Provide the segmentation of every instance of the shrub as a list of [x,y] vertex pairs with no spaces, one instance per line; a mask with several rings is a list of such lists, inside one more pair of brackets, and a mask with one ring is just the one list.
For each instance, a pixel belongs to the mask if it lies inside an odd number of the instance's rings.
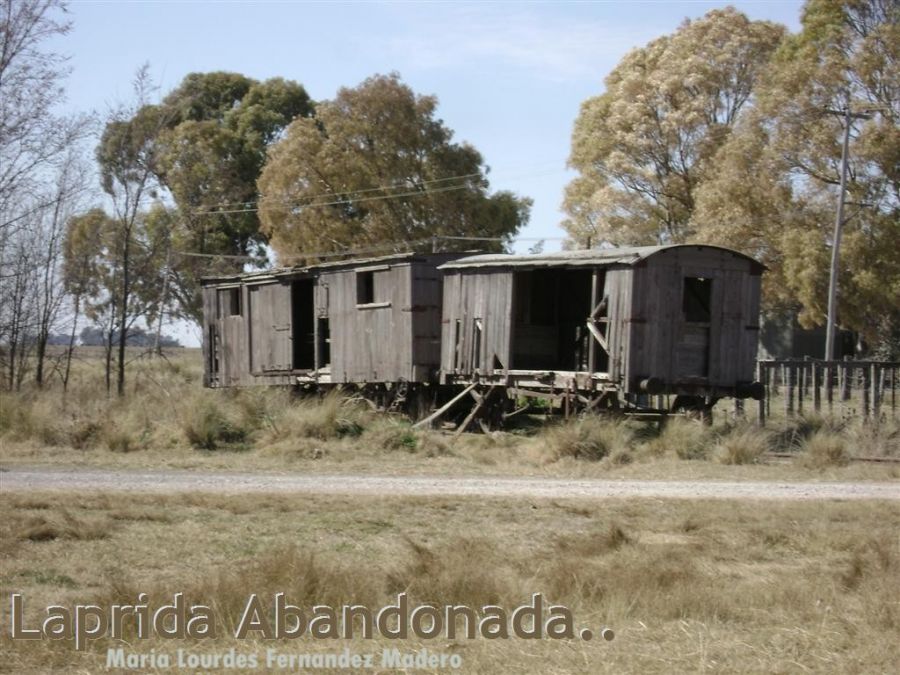
[[387,420],[376,424],[366,431],[363,441],[379,449],[391,451],[404,451],[412,453],[416,452],[419,446],[419,439],[417,433],[408,425],[391,420]]
[[223,408],[223,402],[217,399],[214,392],[205,392],[185,407],[181,423],[182,429],[189,443],[195,448],[207,450],[215,450],[220,448],[224,445],[240,443],[246,440],[247,431],[233,421]]
[[632,433],[624,422],[604,419],[591,415],[582,418],[550,427],[542,435],[543,443],[554,461],[566,457],[596,461],[602,459],[617,450],[627,451],[632,440]]
[[757,463],[761,457],[769,448],[769,435],[762,430],[753,428],[738,428],[719,439],[714,451],[714,456],[720,463],[732,465],[739,465]]
[[823,468],[837,466],[846,466],[851,460],[845,439],[836,433],[825,431],[818,431],[802,444],[799,460],[802,465],[811,468]]
[[372,419],[372,413],[363,401],[357,399],[344,397],[338,391],[333,391],[321,399],[301,401],[285,408],[273,422],[272,438],[277,441],[289,438],[314,438],[325,440],[350,436],[359,436]]
[[641,447],[643,453],[655,456],[661,456],[671,453],[675,454],[678,458],[688,460],[702,459],[706,458],[713,443],[712,433],[709,427],[694,420],[676,417],[667,421],[660,434]]

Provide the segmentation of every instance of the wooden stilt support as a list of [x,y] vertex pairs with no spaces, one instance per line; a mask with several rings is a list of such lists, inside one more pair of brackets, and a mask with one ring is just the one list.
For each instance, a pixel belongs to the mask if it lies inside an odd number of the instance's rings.
[[442,416],[454,405],[460,400],[470,393],[477,385],[474,383],[467,387],[460,393],[440,408],[427,417],[413,425],[412,429],[419,428],[430,424],[437,420]]

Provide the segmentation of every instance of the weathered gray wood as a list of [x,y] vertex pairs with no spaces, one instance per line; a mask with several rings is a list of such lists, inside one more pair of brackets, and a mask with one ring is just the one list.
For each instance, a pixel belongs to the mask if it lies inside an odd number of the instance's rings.
[[460,400],[470,393],[477,385],[477,383],[472,383],[456,396],[430,415],[412,426],[412,428],[419,428],[432,423],[438,419]]
[[785,414],[789,417],[793,415],[795,404],[794,398],[795,392],[796,370],[793,364],[784,365],[785,394]]
[[[598,270],[594,269],[591,276],[591,296],[590,303],[592,307],[595,307],[597,303],[598,291]],[[588,371],[591,375],[596,369],[596,346],[593,341],[589,341],[588,350]],[[589,321],[594,318],[593,311]],[[606,299],[604,295],[604,300]]]
[[767,401],[769,385],[768,380],[768,369],[763,363],[759,362],[756,368],[756,381],[762,383],[765,388],[765,394],[757,403],[757,421],[759,426],[765,426],[766,418],[766,401]]
[[868,418],[871,411],[871,383],[870,378],[871,372],[870,368],[862,367],[862,410],[864,418]]
[[811,364],[813,385],[813,399],[814,409],[817,413],[821,411],[821,370],[818,363]]
[[454,432],[454,437],[457,437],[465,431],[483,407],[487,396],[475,398],[476,404],[460,425]]

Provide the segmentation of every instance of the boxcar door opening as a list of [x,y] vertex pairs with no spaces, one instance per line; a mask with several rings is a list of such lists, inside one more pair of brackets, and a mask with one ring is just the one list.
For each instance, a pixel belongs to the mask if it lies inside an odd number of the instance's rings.
[[688,276],[683,278],[682,299],[682,318],[680,338],[676,347],[676,378],[708,378],[709,374],[711,318],[713,279]]
[[585,319],[591,314],[592,274],[591,270],[553,269],[539,269],[515,273],[513,278],[514,314],[512,368],[528,370],[587,371],[589,348],[589,334]]
[[294,370],[311,370],[315,368],[315,307],[314,303],[315,281],[311,279],[302,279],[293,282],[291,286],[292,320],[292,365]]

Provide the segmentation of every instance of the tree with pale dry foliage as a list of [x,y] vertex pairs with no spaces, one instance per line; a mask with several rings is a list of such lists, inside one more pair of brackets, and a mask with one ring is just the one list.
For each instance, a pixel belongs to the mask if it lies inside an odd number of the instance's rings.
[[698,188],[692,223],[695,239],[732,246],[752,254],[769,265],[765,290],[769,305],[801,309],[799,319],[804,326],[822,325],[825,320],[830,256],[839,189],[844,117],[841,113],[848,105],[855,116],[851,122],[845,219],[839,270],[839,325],[861,332],[886,358],[900,354],[900,131],[900,4],[886,0],[811,0],[804,8],[801,31],[785,40],[756,89],[756,105],[715,157],[708,180]]
[[710,160],[730,135],[737,120],[751,100],[759,75],[784,35],[784,27],[767,21],[752,21],[733,8],[711,11],[698,21],[687,21],[675,32],[629,53],[605,80],[606,92],[584,102],[574,127],[569,164],[581,174],[566,187],[564,206],[568,216],[562,225],[577,244],[606,241],[618,244],[681,243],[693,234],[690,222],[697,188],[709,174]]

